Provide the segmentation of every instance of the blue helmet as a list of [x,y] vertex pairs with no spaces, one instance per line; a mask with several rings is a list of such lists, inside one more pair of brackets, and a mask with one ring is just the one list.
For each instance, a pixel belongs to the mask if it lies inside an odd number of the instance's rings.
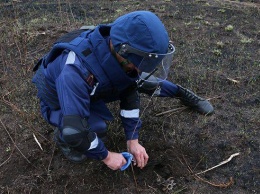
[[149,73],[153,71],[157,68],[159,68],[154,75],[160,78],[165,79],[167,76],[170,67],[172,63],[172,59],[175,48],[169,41],[169,37],[164,25],[160,20],[154,13],[147,11],[135,11],[122,16],[117,19],[111,24],[110,37],[115,51],[119,53],[123,57],[127,59],[132,63],[142,72]]

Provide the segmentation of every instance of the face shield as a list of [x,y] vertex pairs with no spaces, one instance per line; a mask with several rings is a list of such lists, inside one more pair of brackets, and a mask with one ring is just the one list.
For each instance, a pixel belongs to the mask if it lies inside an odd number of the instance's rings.
[[172,65],[173,55],[175,51],[175,48],[172,43],[169,43],[168,50],[169,51],[165,54],[151,53],[144,52],[134,48],[127,44],[122,44],[120,49],[117,53],[124,57],[125,57],[138,68],[139,77],[145,81],[150,81],[150,79],[146,79],[146,77],[142,76],[140,76],[141,74],[152,75],[158,78],[156,82],[161,81],[166,79],[168,75],[171,65]]

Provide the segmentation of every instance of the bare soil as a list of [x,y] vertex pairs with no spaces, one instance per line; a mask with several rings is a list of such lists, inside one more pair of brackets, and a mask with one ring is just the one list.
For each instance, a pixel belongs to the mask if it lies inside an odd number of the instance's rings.
[[[0,193],[150,193],[202,193],[251,194],[260,192],[260,86],[260,22],[259,1],[203,0],[158,0],[134,1],[130,0],[114,1],[102,0],[52,1],[48,0],[16,1],[5,0],[0,2],[0,97]],[[74,164],[65,159],[53,142],[53,127],[44,122],[39,112],[39,102],[36,96],[36,89],[31,82],[33,74],[32,69],[36,61],[48,51],[52,44],[60,35],[85,25],[94,25],[111,22],[119,16],[134,10],[150,10],[157,14],[164,23],[176,48],[173,67],[169,80],[191,89],[200,95],[210,99],[215,108],[215,113],[210,116],[204,116],[188,109],[178,110],[181,106],[178,100],[167,98],[151,98],[143,95],[142,106],[143,129],[140,134],[140,140],[150,156],[149,164],[142,170],[132,167],[123,172],[110,170],[101,162],[89,160],[82,164]],[[116,119],[109,124],[109,140],[106,145],[110,150],[121,152],[126,150],[124,136],[118,115],[118,102],[109,104]],[[195,174],[212,167],[227,159],[234,153],[241,153],[229,162],[210,171],[199,175]]]

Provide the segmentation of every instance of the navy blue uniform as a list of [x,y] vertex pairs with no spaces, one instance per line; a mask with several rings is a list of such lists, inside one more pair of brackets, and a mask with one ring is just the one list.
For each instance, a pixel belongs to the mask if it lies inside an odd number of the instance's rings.
[[[95,61],[90,69],[87,63],[77,56],[74,52],[67,49],[63,50],[61,54],[45,66],[41,65],[33,79],[38,89],[38,96],[41,102],[41,112],[45,120],[52,125],[62,129],[64,116],[76,115],[87,120],[91,132],[97,134],[107,128],[105,122],[113,119],[112,115],[105,104],[116,100],[120,100],[120,115],[125,132],[126,140],[138,139],[138,133],[141,127],[141,121],[139,118],[139,111],[140,101],[136,86],[136,81],[139,77],[129,77],[123,71],[118,63],[110,51],[109,44],[109,36],[101,33],[104,26],[99,26],[91,33],[88,40],[92,46],[91,53],[88,57],[91,62]],[[98,136],[95,134],[88,149],[83,152],[87,157],[101,160],[107,157],[108,152],[104,144]],[[159,88],[155,93],[155,96],[168,97],[173,97],[177,90],[177,86],[169,81],[163,81],[158,84]],[[108,77],[109,83],[102,83],[105,81],[99,79],[99,73]],[[156,87],[149,90],[145,89],[141,91],[151,95],[155,91]],[[101,72],[93,65],[100,66],[106,70]]]

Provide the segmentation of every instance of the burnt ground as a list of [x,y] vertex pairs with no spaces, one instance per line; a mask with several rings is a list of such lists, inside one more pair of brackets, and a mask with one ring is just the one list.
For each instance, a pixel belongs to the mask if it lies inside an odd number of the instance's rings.
[[[260,134],[260,48],[260,14],[258,1],[202,0],[186,0],[134,1],[130,0],[118,1],[78,1],[48,1],[7,1],[0,2],[0,40],[0,134],[0,193],[195,193],[231,193],[239,194],[260,192],[260,156],[259,152]],[[200,95],[210,99],[215,108],[215,115],[204,116],[187,109],[179,110],[180,104],[178,100],[167,98],[162,99],[142,97],[142,108],[143,128],[140,134],[140,140],[150,156],[149,164],[142,170],[132,167],[123,172],[110,170],[101,162],[89,160],[82,164],[73,164],[66,160],[53,143],[53,128],[44,122],[39,111],[39,102],[36,97],[36,90],[31,81],[33,74],[32,69],[37,59],[46,53],[53,42],[62,34],[85,25],[108,23],[123,14],[135,10],[150,10],[157,14],[164,23],[176,48],[173,67],[169,80],[191,89]],[[118,116],[118,103],[111,103],[110,107],[115,116],[115,120],[109,124],[109,139],[107,146],[110,150],[120,152],[126,150],[124,137]],[[195,174],[212,167],[227,159],[234,153],[241,153],[227,163],[212,170],[197,176]],[[34,135],[42,147],[42,151],[34,137]]]

